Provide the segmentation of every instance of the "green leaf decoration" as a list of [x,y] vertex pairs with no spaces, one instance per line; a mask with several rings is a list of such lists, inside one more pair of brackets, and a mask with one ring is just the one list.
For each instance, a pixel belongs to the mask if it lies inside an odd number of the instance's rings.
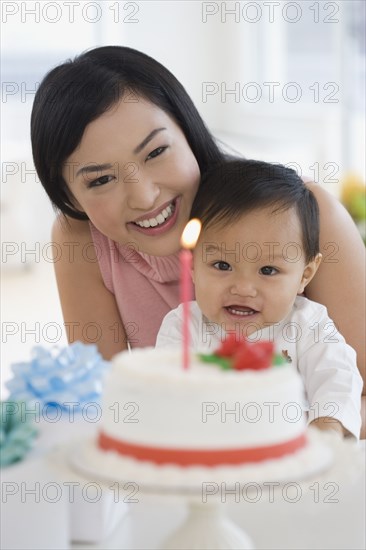
[[273,358],[272,366],[281,366],[287,363],[288,362],[283,356],[279,354],[275,354]]
[[198,356],[202,361],[203,362],[208,363],[212,363],[217,365],[224,370],[228,370],[232,369],[231,362],[231,360],[227,358],[216,356],[218,355],[212,354],[199,354]]

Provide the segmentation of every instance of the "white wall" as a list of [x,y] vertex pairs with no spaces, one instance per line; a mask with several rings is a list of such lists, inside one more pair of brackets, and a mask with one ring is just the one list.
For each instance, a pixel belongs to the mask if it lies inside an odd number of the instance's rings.
[[[365,3],[358,0],[350,2],[267,2],[131,1],[83,1],[76,2],[2,2],[2,116],[1,127],[2,189],[1,204],[3,241],[48,241],[54,213],[33,169],[29,133],[30,117],[35,88],[46,72],[54,66],[88,48],[108,44],[122,44],[142,50],[166,65],[183,83],[210,128],[219,139],[246,156],[291,164],[304,174],[316,178],[330,191],[337,195],[341,179],[346,171],[355,171],[365,179],[365,63],[364,39]],[[18,261],[15,255],[7,258],[6,267]],[[301,98],[293,101],[299,89]]]
[[[53,213],[35,175],[22,173],[32,168],[29,137],[29,120],[35,87],[48,69],[85,49],[98,45],[117,43],[137,48],[155,57],[169,68],[184,84],[212,131],[245,155],[299,165],[303,173],[313,176],[319,166],[320,178],[330,191],[337,193],[339,185],[323,179],[331,174],[333,165],[339,166],[335,180],[339,181],[345,170],[355,170],[364,176],[365,165],[364,106],[360,98],[364,98],[364,51],[360,53],[360,27],[364,18],[364,2],[216,2],[180,1],[92,2],[85,0],[77,2],[3,2],[2,53],[3,71],[2,130],[3,200],[7,221],[14,212],[18,227],[26,225],[28,236],[47,240]],[[25,162],[24,168],[11,175],[13,162],[21,168],[21,162]],[[295,90],[301,90],[301,100],[292,101]],[[262,99],[252,101],[257,89]],[[347,10],[351,4],[354,11],[352,18]],[[271,85],[274,91],[273,100],[269,96]]]

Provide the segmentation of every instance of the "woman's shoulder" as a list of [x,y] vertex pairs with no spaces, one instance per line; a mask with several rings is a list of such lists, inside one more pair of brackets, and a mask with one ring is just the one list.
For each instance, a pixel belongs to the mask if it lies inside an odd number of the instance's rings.
[[[303,177],[303,181],[308,189],[312,192],[316,199],[318,203],[321,213],[326,210],[328,218],[332,219],[332,216],[340,216],[341,219],[349,219],[349,215],[345,208],[336,196],[335,196],[318,183],[314,182],[311,178]],[[339,223],[339,217],[334,219],[335,223]]]
[[53,224],[51,235],[52,241],[61,253],[61,259],[65,261],[60,263],[80,263],[93,264],[97,263],[98,255],[91,230],[90,224],[88,220],[78,220],[62,215],[58,215]]

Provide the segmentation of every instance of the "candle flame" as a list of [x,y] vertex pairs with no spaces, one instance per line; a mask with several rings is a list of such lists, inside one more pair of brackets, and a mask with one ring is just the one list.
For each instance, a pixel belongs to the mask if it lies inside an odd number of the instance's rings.
[[201,223],[199,219],[195,218],[189,221],[186,225],[183,232],[181,239],[181,244],[183,248],[193,249],[196,244],[201,230]]

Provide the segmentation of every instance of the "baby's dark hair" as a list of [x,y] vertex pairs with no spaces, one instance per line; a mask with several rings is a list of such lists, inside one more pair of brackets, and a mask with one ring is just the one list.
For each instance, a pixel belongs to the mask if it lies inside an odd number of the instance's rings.
[[273,208],[273,213],[295,207],[301,226],[304,252],[306,261],[312,260],[319,252],[319,211],[317,202],[315,197],[294,170],[279,164],[272,164],[256,160],[238,159],[220,163],[205,173],[192,206],[191,217],[196,217],[201,220],[203,229],[216,224],[225,224],[237,221],[239,217],[257,208]]

